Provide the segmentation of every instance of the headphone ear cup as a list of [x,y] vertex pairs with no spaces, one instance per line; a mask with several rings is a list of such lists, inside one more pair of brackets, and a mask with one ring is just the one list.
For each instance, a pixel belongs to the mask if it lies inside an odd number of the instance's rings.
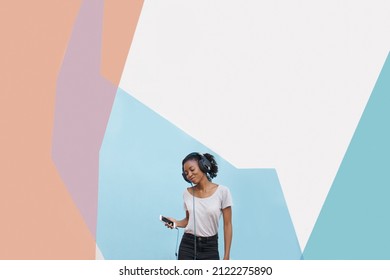
[[199,168],[200,168],[202,172],[207,174],[210,170],[211,166],[211,164],[209,160],[203,156],[201,156],[201,159],[199,161]]

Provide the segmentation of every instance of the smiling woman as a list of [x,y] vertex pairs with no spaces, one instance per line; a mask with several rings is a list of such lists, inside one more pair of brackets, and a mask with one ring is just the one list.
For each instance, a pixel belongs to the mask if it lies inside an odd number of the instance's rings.
[[[187,188],[183,194],[185,213],[185,218],[181,220],[177,220],[173,218],[168,218],[174,222],[177,227],[186,228],[180,245],[178,259],[185,260],[191,260],[195,259],[202,260],[206,260],[210,259],[219,260],[218,241],[218,225],[220,217],[223,216],[224,226],[224,260],[230,259],[230,250],[232,238],[232,200],[230,192],[227,187],[216,184],[212,182],[212,178],[217,177],[218,168],[217,164],[213,156],[209,154],[191,153],[182,160],[182,174],[185,181],[191,183],[192,187]],[[172,228],[170,224],[166,224],[167,227]]]

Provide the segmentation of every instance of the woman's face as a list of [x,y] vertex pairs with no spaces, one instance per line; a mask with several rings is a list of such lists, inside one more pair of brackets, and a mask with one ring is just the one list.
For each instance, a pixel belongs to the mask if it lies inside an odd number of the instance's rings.
[[185,162],[183,167],[186,178],[194,184],[198,184],[204,176],[205,175],[200,169],[198,163],[195,159],[193,159]]

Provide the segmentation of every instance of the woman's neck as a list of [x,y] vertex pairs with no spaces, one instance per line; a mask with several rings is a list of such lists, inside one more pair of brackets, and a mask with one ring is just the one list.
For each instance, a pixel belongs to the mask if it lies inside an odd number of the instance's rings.
[[200,181],[196,186],[197,189],[202,192],[205,192],[213,186],[213,183],[211,182],[205,177],[205,179]]

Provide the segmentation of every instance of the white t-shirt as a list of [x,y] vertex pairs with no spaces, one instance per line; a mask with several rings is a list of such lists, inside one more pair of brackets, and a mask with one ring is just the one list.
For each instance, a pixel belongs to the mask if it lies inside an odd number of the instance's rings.
[[[232,198],[229,190],[227,187],[219,185],[214,193],[210,197],[202,198],[194,197],[192,194],[192,189],[188,190],[188,189],[185,190],[183,195],[184,205],[185,210],[189,212],[189,220],[184,232],[193,234],[197,236],[202,236],[204,237],[216,235],[218,231],[219,221],[222,213],[222,209],[232,206]],[[192,205],[195,200],[195,207]],[[194,209],[195,208],[195,216],[193,215]],[[194,224],[194,216],[195,218],[195,227]]]

